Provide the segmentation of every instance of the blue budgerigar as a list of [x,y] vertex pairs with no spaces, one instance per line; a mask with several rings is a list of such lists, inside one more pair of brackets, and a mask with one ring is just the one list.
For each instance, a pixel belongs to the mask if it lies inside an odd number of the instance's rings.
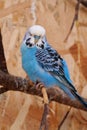
[[67,65],[65,61],[57,52],[57,51],[50,46],[46,38],[46,32],[44,28],[42,26],[38,25],[34,25],[28,29],[26,33],[22,42],[21,48],[22,60],[22,64],[23,68],[29,77],[33,82],[39,81],[45,85],[46,87],[50,87],[57,86],[63,90],[68,96],[74,100],[76,98],[86,107],[87,107],[87,103],[83,100],[83,98],[79,96],[70,78],[70,76]]

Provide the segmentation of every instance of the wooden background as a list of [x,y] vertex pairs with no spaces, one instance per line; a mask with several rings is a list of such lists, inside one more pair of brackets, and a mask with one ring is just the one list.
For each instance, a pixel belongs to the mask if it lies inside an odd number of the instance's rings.
[[[83,97],[87,98],[87,9],[82,6],[80,6],[79,18],[79,27],[75,24],[67,42],[63,42],[70,28],[74,15],[76,0],[40,0],[0,0],[0,27],[2,32],[3,40],[3,44],[5,52],[6,59],[9,72],[14,75],[25,77],[26,75],[21,66],[20,44],[23,38],[25,32],[28,27],[34,24],[39,24],[45,27],[46,28],[46,32],[47,38],[49,42],[66,60],[68,64],[71,76],[76,87],[78,91]],[[21,93],[22,92],[13,92],[11,91],[0,95],[0,130],[38,130],[40,123],[43,111],[43,106],[42,99],[37,97]],[[72,108],[71,112],[70,112],[68,117],[62,127],[61,130],[87,130],[87,113],[76,109]],[[50,130],[57,130],[58,126],[62,119],[65,114],[69,108],[67,106],[53,102],[49,105],[54,113],[50,113]]]

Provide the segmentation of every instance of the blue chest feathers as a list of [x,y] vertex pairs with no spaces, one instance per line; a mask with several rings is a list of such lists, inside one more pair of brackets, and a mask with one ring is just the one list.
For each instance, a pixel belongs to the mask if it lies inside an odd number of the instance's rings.
[[25,51],[26,50],[22,51],[22,66],[25,71],[28,75],[30,79],[34,82],[38,81],[37,80],[43,83],[45,86],[50,87],[56,85],[57,81],[56,80],[50,73],[45,71],[39,64],[37,61],[36,56],[35,55],[36,51],[33,47],[32,49],[29,50],[29,49]]
[[31,49],[27,48],[26,50],[22,52],[22,66],[23,68],[26,72],[32,81],[36,80],[35,79],[34,76],[35,78],[34,74],[35,76],[37,72],[37,65],[35,55],[35,49],[33,48]]

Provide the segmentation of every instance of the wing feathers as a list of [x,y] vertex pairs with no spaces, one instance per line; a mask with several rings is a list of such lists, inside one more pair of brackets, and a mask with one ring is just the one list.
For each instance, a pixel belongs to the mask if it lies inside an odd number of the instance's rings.
[[[66,68],[67,67],[63,60],[60,56],[56,51],[57,50],[55,50],[49,46],[44,49],[38,49],[38,51],[36,53],[36,58],[39,64],[43,69],[51,74],[58,80],[71,90],[76,91],[75,87],[74,87],[70,81],[69,79],[68,81],[67,76],[64,70],[64,68]],[[68,75],[68,76],[70,80],[69,74]]]

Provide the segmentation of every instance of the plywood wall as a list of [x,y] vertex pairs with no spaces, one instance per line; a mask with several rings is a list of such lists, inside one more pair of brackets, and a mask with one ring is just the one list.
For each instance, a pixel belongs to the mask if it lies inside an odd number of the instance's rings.
[[[79,18],[79,25],[78,27],[75,25],[71,33],[67,42],[63,42],[69,30],[74,16],[74,12],[76,1],[77,0],[53,0],[55,1],[49,0],[13,0],[0,0],[0,26],[2,33],[3,39],[3,43],[6,59],[9,72],[14,75],[21,76],[25,77],[26,75],[21,66],[20,44],[23,38],[25,32],[28,27],[34,24],[39,24],[45,27],[46,28],[46,32],[47,38],[49,42],[66,60],[68,64],[71,76],[74,83],[78,91],[83,97],[87,98],[87,9],[82,6],[80,7]],[[0,95],[0,130],[38,130],[40,123],[43,111],[43,106],[42,99],[40,98],[25,94],[18,92],[7,92],[7,93]],[[86,130],[87,128],[87,114],[86,112],[82,112],[73,108],[72,109],[67,119],[63,125],[61,129],[62,130]],[[57,130],[58,125],[67,111],[68,107],[64,105],[62,105],[54,102],[50,104],[50,106],[55,113],[55,114],[50,113],[50,130]]]

